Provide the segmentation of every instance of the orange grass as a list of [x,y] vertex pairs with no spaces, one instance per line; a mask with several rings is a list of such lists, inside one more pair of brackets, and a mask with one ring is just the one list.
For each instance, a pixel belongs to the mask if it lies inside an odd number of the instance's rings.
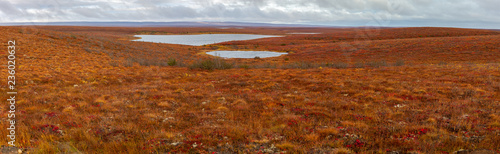
[[[430,153],[453,152],[462,149],[487,149],[499,152],[500,148],[500,63],[499,33],[494,31],[444,28],[349,29],[319,28],[255,28],[233,29],[195,28],[119,28],[97,27],[0,27],[0,42],[16,40],[18,101],[16,114],[18,138],[16,142],[19,146],[39,153],[70,152],[101,153],[147,153],[180,152],[187,153],[230,152],[253,153],[296,152],[382,153],[394,151]],[[288,35],[284,37],[222,43],[204,46],[190,46],[134,42],[128,41],[134,33],[169,34],[198,33],[229,33],[284,34],[297,31],[304,32],[324,32],[316,35]],[[226,59],[236,68],[210,71],[196,69],[190,69],[184,66],[212,57],[201,53],[210,50],[222,49],[263,49],[291,53],[283,57],[252,59]],[[1,99],[6,100],[7,84],[1,84]],[[170,59],[175,59],[180,65],[171,66],[163,64]],[[0,71],[2,78],[7,78],[7,71]],[[0,124],[6,128],[9,124],[3,119]],[[4,113],[9,109],[4,104],[1,108]],[[7,131],[1,131],[0,136],[7,136]],[[1,56],[6,57],[8,52],[0,52]],[[0,145],[8,145],[6,139]]]

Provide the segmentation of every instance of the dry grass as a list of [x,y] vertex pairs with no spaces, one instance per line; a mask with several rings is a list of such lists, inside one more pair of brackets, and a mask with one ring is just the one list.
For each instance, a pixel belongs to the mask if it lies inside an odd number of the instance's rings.
[[[348,56],[335,56],[334,45],[351,40],[349,30],[328,29],[329,34],[310,36],[289,36],[288,42],[259,40],[231,42],[239,48],[290,49],[294,53],[288,54],[286,62],[283,57],[224,61],[235,66],[249,65],[243,68],[209,67],[214,69],[189,69],[178,64],[196,64],[198,59],[210,59],[208,55],[197,54],[213,47],[199,47],[131,42],[121,39],[138,31],[152,33],[152,29],[134,28],[119,29],[83,27],[45,27],[41,29],[17,27],[0,27],[1,43],[13,38],[22,45],[19,51],[18,91],[20,99],[16,116],[18,123],[18,145],[39,153],[77,152],[90,153],[195,153],[223,152],[236,153],[282,152],[297,153],[313,152],[322,153],[361,153],[410,152],[431,153],[452,152],[462,149],[479,149],[500,150],[500,106],[499,49],[493,48],[500,37],[497,33],[480,30],[448,29],[438,28],[420,29],[420,33],[401,33],[402,29],[387,29],[367,47],[382,50],[401,50],[396,57],[387,57],[385,52],[355,51],[361,53]],[[436,52],[441,48],[449,48],[440,44],[428,44],[438,39],[460,42],[476,42],[478,46],[456,44],[451,52],[444,51]],[[205,28],[167,29],[157,28],[158,33],[172,33],[209,31]],[[141,64],[130,57],[146,60],[157,58],[167,64]],[[280,30],[272,29],[246,29],[240,31],[271,34]],[[437,48],[420,52],[418,57],[414,51],[419,48]],[[332,33],[345,34],[343,39],[332,37]],[[168,62],[173,57],[177,63],[173,68]],[[3,85],[1,99],[8,99]],[[285,66],[304,69],[280,69]],[[1,76],[6,77],[8,72],[0,71]],[[326,53],[332,54],[326,58],[320,56]],[[363,63],[362,67],[355,66],[358,61]],[[1,131],[0,135],[6,136],[7,131]],[[310,51],[321,55],[316,57]],[[320,42],[326,42],[322,48]],[[442,60],[446,65],[438,64]],[[400,42],[414,43],[409,45]]]

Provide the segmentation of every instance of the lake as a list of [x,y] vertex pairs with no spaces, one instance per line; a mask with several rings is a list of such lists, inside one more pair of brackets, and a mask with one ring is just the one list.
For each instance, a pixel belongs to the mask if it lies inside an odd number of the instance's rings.
[[222,50],[218,51],[214,51],[208,52],[205,54],[226,58],[253,58],[258,57],[263,58],[276,57],[287,54],[288,53],[279,52],[261,51],[225,51]]
[[135,37],[139,37],[142,39],[132,40],[135,41],[139,41],[159,43],[178,44],[196,46],[219,43],[222,42],[232,41],[249,40],[263,38],[278,37],[282,36],[269,35],[265,35],[243,34],[200,34],[198,35],[135,35]]

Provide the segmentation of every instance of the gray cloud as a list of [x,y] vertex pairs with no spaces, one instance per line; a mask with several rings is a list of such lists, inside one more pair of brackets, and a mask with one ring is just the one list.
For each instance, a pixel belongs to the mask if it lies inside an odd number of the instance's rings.
[[7,15],[12,14],[21,14],[22,12],[9,2],[7,1],[0,1],[1,4],[2,2],[2,5],[0,5],[0,12],[2,12],[2,13]]
[[338,25],[350,23],[355,23],[359,26],[369,25],[378,26],[395,26],[390,23],[405,23],[409,26],[423,24],[448,26],[453,22],[459,27],[464,23],[483,23],[491,27],[500,26],[500,12],[497,8],[500,4],[499,0],[442,0],[438,1],[432,0],[336,0],[138,0],[134,1],[114,0],[94,0],[90,1],[82,0],[0,0],[0,11],[2,15],[0,22],[75,21],[231,21],[297,23],[323,24]]

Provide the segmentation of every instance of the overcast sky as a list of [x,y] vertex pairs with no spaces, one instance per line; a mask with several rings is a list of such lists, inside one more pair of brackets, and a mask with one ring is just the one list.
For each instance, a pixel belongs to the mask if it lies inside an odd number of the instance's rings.
[[45,22],[68,21],[151,21],[158,22],[181,21],[213,21],[217,22],[226,21],[276,23],[307,24],[317,24],[335,26],[437,26],[454,27],[493,28],[500,29],[500,0],[0,0],[0,22]]

